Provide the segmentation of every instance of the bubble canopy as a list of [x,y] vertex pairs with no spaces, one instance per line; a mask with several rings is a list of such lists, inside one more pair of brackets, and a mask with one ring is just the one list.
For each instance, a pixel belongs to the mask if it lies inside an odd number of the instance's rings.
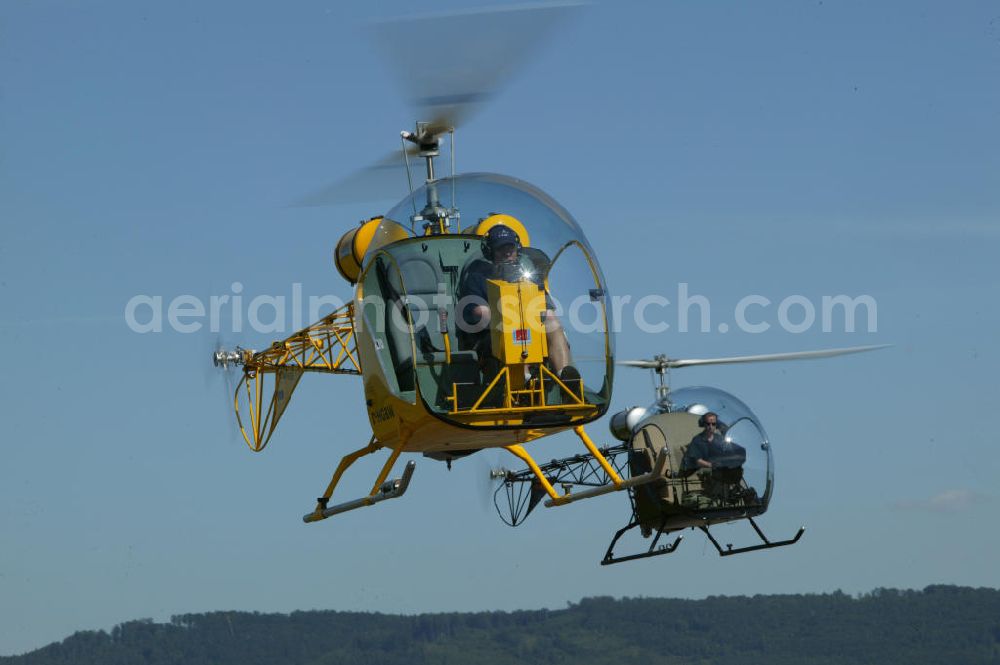
[[571,241],[580,242],[593,257],[593,251],[576,221],[565,208],[549,195],[534,185],[515,177],[490,173],[470,173],[437,180],[433,185],[433,191],[429,191],[428,184],[420,187],[393,207],[385,216],[387,228],[393,222],[408,230],[412,236],[423,235],[419,224],[413,222],[413,217],[421,214],[430,199],[436,199],[443,207],[458,213],[449,230],[453,233],[469,232],[482,220],[495,213],[501,213],[513,216],[524,223],[530,236],[530,246],[553,256]]
[[746,452],[746,460],[743,466],[745,482],[762,498],[762,507],[765,511],[772,492],[773,472],[771,446],[761,422],[748,406],[736,396],[716,388],[695,386],[682,388],[669,392],[667,396],[653,405],[647,412],[651,415],[670,413],[689,413],[700,416],[711,411],[716,414],[727,441],[741,446]]
[[[439,180],[420,187],[390,210],[380,222],[364,257],[359,290],[366,302],[379,295],[386,304],[401,303],[408,335],[400,335],[400,326],[380,325],[385,314],[363,312],[367,330],[387,330],[381,362],[393,393],[408,401],[415,390],[432,412],[463,425],[480,427],[563,426],[592,420],[604,413],[611,396],[613,352],[605,279],[593,250],[574,218],[548,194],[523,180],[498,174],[474,173]],[[485,291],[488,282],[495,293],[536,294],[537,312],[528,296],[514,295],[519,325],[508,325],[506,309],[492,309],[486,334],[493,340],[485,344],[464,326],[474,323],[467,300],[474,296],[487,298],[489,308],[500,307]],[[465,404],[464,386],[486,387],[499,370],[506,373],[511,394],[500,400],[504,406],[494,406],[494,419],[473,418],[468,411],[483,412],[495,396]],[[490,257],[481,238],[489,223],[510,225],[521,240],[514,261]],[[570,385],[557,383],[567,366],[571,364]],[[540,342],[539,360],[533,360],[535,343]],[[493,358],[501,361],[500,367],[487,367]]]

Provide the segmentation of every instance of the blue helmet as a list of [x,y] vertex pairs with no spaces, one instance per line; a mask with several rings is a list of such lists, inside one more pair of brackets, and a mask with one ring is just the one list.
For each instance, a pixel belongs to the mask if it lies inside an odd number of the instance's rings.
[[521,248],[521,242],[517,233],[511,227],[501,224],[499,224],[489,229],[482,242],[482,252],[485,258],[491,261],[494,261],[494,250],[502,246],[509,244],[514,244],[519,251]]

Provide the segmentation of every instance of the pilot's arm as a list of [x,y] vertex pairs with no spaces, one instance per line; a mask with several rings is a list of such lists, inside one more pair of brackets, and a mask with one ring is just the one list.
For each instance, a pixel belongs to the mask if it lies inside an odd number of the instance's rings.
[[464,322],[481,330],[488,326],[490,319],[490,310],[487,303],[486,282],[486,275],[481,272],[476,272],[469,275],[466,280],[461,298],[468,298],[472,300],[464,305],[462,314]]
[[707,455],[705,446],[702,441],[701,434],[694,437],[689,444],[682,460],[682,469],[688,473],[707,468],[711,468],[713,464],[705,459]]

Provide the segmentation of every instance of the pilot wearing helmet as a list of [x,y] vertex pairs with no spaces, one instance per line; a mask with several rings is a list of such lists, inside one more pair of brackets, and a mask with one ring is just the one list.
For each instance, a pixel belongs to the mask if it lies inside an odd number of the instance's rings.
[[[520,236],[511,226],[500,223],[490,227],[482,240],[482,259],[473,262],[464,273],[459,290],[459,302],[461,306],[461,321],[471,340],[471,346],[477,350],[481,358],[489,356],[491,311],[487,303],[487,279],[500,280],[508,282],[531,281],[544,290],[544,272],[535,264],[547,261],[542,253],[536,251],[539,256],[533,261],[523,247]],[[571,364],[569,345],[561,323],[554,313],[551,301],[546,293],[546,307],[542,316],[552,371],[562,379],[579,380],[579,373]]]
[[682,464],[683,468],[690,471],[705,470],[734,469],[742,467],[746,457],[745,448],[727,439],[724,424],[720,423],[716,412],[708,411],[699,418],[698,425],[703,428],[702,432],[694,436],[687,447]]
[[726,434],[726,426],[719,419],[715,412],[709,411],[700,416],[697,424],[704,429],[693,437],[686,450],[682,462],[682,476],[688,476],[697,471],[702,478],[704,494],[713,499],[726,501],[730,499],[737,500],[741,496],[746,503],[756,500],[756,495],[752,489],[742,490],[739,486],[743,477],[743,465],[746,460],[746,449],[729,439]]

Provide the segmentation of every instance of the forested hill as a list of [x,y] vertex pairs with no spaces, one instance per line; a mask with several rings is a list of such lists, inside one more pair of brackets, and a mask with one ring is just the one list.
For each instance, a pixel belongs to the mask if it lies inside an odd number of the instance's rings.
[[562,610],[436,614],[410,616],[324,611],[295,612],[290,615],[229,612],[181,615],[164,624],[143,620],[121,624],[109,632],[79,632],[60,642],[21,656],[0,657],[0,665],[133,665],[137,664],[218,665],[290,665],[468,663],[533,663],[585,665],[603,663],[792,664],[973,664],[1000,663],[1000,590],[935,586],[919,591],[880,590],[856,598],[844,594],[735,597],[711,597],[704,600],[590,598]]

